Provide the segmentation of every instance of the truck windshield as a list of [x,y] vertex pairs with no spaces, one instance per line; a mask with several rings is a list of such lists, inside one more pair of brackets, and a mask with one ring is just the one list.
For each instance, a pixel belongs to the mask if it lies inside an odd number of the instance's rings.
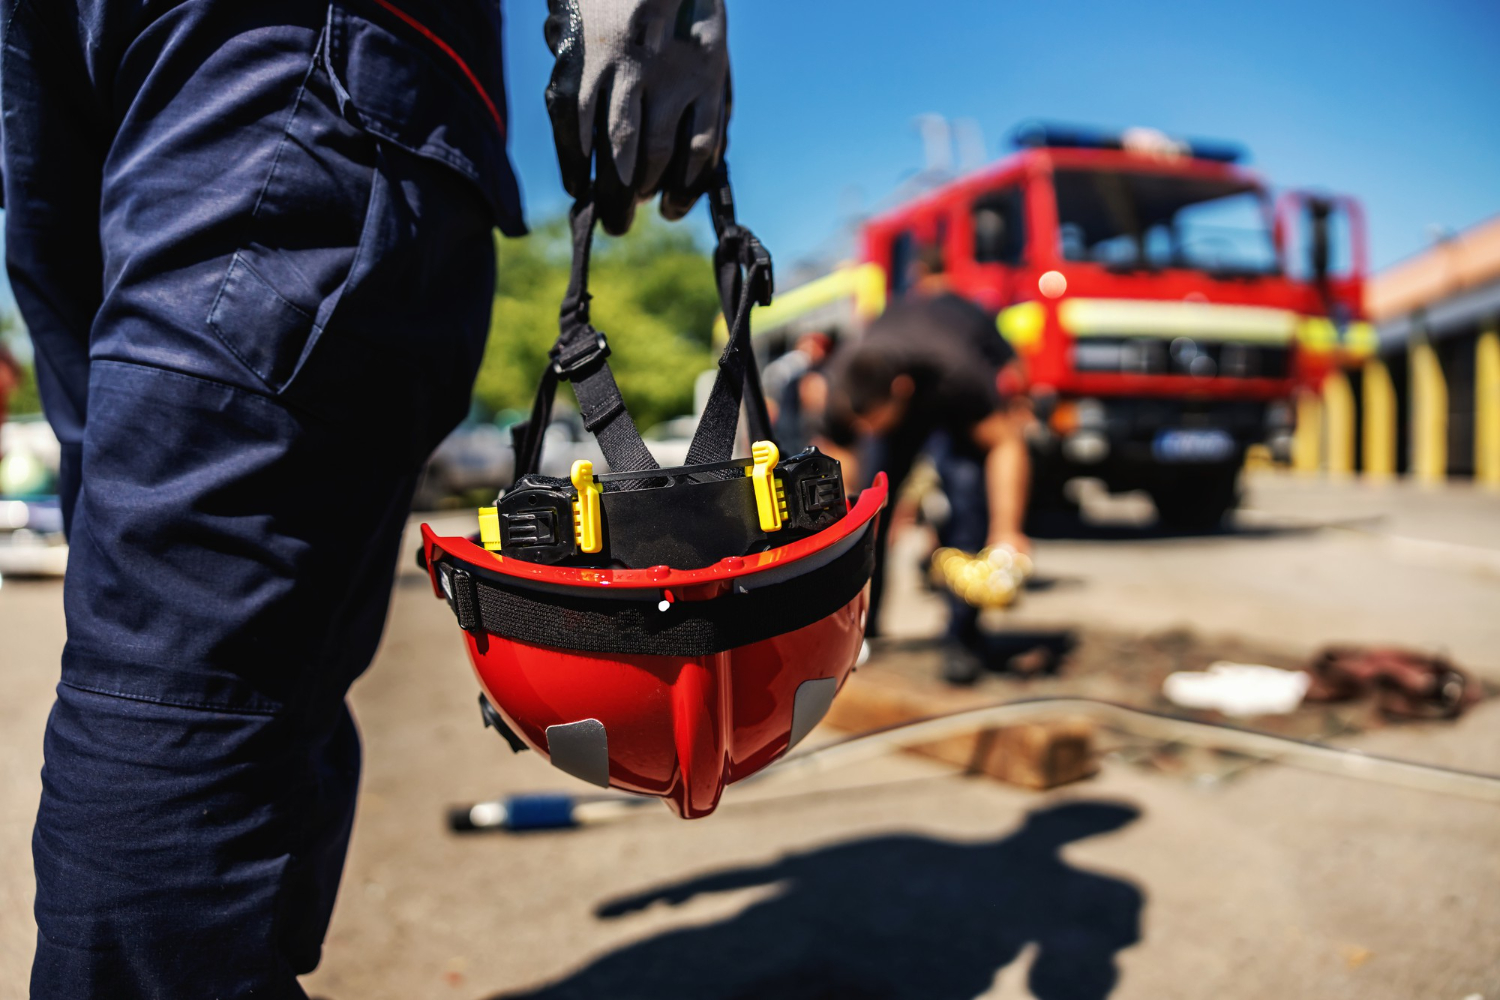
[[1190,268],[1222,277],[1253,276],[1277,273],[1279,266],[1270,230],[1268,209],[1264,193],[1258,187],[1235,180],[1194,178],[1179,175],[1088,170],[1058,170],[1054,176],[1062,252],[1065,260],[1096,262],[1115,270]]

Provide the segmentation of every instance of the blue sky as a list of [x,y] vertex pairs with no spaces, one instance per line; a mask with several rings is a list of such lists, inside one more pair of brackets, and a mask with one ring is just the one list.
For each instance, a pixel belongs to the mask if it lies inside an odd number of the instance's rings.
[[[1360,196],[1369,212],[1373,263],[1383,267],[1430,244],[1433,226],[1457,230],[1500,212],[1500,1],[1466,0],[1217,3],[972,0],[728,0],[736,98],[730,150],[741,211],[784,265],[828,250],[853,216],[883,204],[923,160],[914,118],[930,112],[980,123],[991,159],[1005,152],[1005,137],[1016,122],[1035,117],[1106,126],[1147,125],[1172,133],[1234,139],[1249,147],[1252,165],[1277,185],[1322,187]],[[512,150],[533,219],[565,209],[542,96],[552,60],[542,40],[545,0],[502,0],[507,17]]]
[[[931,112],[980,122],[990,158],[1005,152],[1007,132],[1020,120],[1037,117],[1108,126],[1146,125],[1172,133],[1233,139],[1249,147],[1251,165],[1278,186],[1313,186],[1354,194],[1364,201],[1370,220],[1373,264],[1385,266],[1430,244],[1432,226],[1462,228],[1500,212],[1500,4],[1492,0],[1212,3],[971,0],[727,0],[736,98],[730,152],[742,214],[782,262],[795,261],[824,246],[856,209],[879,206],[923,160],[914,117]],[[542,98],[551,60],[542,41],[543,0],[506,0],[513,150],[531,213],[537,218],[564,207]]]

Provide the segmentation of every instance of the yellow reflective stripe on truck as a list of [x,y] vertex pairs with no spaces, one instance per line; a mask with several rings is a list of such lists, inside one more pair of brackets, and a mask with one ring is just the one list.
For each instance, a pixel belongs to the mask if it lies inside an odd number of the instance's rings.
[[1302,348],[1314,354],[1328,354],[1341,347],[1347,355],[1360,358],[1373,356],[1378,345],[1378,340],[1373,327],[1368,322],[1351,322],[1341,336],[1333,322],[1325,316],[1303,316],[1299,321],[1297,338]]
[[[862,324],[884,312],[886,304],[886,283],[884,273],[878,265],[868,263],[841,268],[824,276],[777,295],[769,306],[754,306],[751,312],[751,334],[775,329],[805,314],[844,299],[852,300],[854,316]],[[715,320],[714,339],[722,343],[727,334],[727,326],[722,315]]]
[[1307,316],[1301,319],[1298,328],[1298,340],[1301,347],[1309,352],[1324,354],[1332,352],[1338,344],[1338,336],[1337,331],[1331,320],[1325,317]]
[[1229,340],[1254,343],[1285,344],[1291,342],[1297,327],[1297,316],[1293,311],[1267,307],[1145,300],[1071,298],[1059,303],[1059,317],[1063,328],[1076,337],[1190,337],[1200,340]]

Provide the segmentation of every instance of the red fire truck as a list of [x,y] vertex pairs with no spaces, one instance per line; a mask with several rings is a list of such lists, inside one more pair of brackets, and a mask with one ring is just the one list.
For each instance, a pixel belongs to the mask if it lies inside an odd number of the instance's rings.
[[1317,384],[1345,353],[1365,353],[1373,338],[1361,312],[1365,269],[1363,219],[1356,201],[1292,191],[1274,201],[1260,177],[1238,165],[1242,151],[1228,144],[1174,139],[1152,130],[1112,132],[1033,124],[1016,130],[1016,155],[929,191],[867,222],[863,235],[864,261],[884,273],[888,298],[906,294],[914,260],[940,250],[952,288],[996,314],[998,330],[1016,348],[1038,419],[1034,433],[1034,505],[1064,504],[1063,486],[1072,477],[1097,477],[1112,490],[1148,490],[1165,525],[1194,528],[1215,525],[1236,502],[1238,474],[1249,446],[1266,443],[1277,454],[1290,449],[1296,391]]

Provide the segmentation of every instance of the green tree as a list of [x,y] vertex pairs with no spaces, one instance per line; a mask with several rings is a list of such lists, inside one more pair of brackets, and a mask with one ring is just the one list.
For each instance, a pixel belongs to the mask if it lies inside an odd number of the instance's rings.
[[21,379],[20,384],[11,396],[8,403],[9,413],[13,416],[40,413],[42,408],[33,365],[22,363],[21,368]]
[[[690,231],[642,212],[629,235],[618,239],[597,237],[590,276],[592,322],[608,336],[612,351],[610,363],[634,417],[643,429],[670,417],[691,411],[694,378],[715,362],[709,347],[712,325],[719,307],[709,258]],[[557,334],[557,317],[568,279],[571,249],[566,219],[553,219],[536,228],[528,238],[498,242],[497,290],[488,343],[475,389],[476,398],[492,410],[529,409],[538,379]]]
[[[15,415],[37,413],[42,410],[35,377],[34,364],[22,361],[20,365],[21,371],[21,382],[8,398],[8,413]],[[27,335],[18,315],[8,310],[0,313],[0,346],[27,357],[30,352],[20,351],[14,346]]]

